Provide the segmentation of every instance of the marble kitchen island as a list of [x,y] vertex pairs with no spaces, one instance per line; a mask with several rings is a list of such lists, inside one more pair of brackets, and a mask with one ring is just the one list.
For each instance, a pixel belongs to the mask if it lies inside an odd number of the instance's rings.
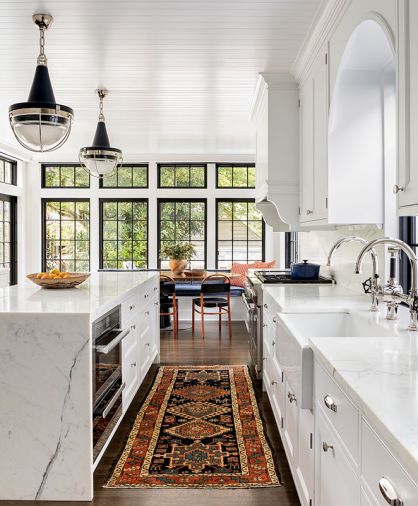
[[0,500],[91,500],[93,496],[92,371],[93,357],[92,322],[120,304],[121,326],[130,332],[130,356],[135,353],[135,368],[138,360],[138,373],[134,375],[122,362],[122,377],[129,372],[129,393],[123,396],[123,414],[127,408],[150,366],[159,357],[159,274],[154,272],[106,272],[93,274],[89,280],[77,288],[61,290],[42,289],[29,282],[0,290],[0,387]]

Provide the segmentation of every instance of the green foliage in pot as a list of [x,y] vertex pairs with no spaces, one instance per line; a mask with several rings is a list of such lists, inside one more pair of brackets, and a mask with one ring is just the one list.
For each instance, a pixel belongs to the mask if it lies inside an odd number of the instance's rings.
[[175,260],[186,260],[190,261],[196,254],[196,250],[192,244],[188,242],[180,242],[176,243],[170,243],[162,245],[160,253],[160,256],[162,259],[167,258]]

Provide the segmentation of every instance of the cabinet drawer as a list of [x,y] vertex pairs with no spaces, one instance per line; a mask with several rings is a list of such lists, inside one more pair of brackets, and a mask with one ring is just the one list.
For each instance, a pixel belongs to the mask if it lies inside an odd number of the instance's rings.
[[385,492],[380,490],[379,483],[385,484],[380,481],[384,478],[389,487],[392,487],[394,491],[402,502],[402,506],[412,506],[418,504],[418,490],[414,483],[400,464],[395,458],[366,421],[363,418],[361,423],[362,439],[362,481],[366,484],[369,491],[378,505],[387,506],[388,502],[384,497]]
[[359,448],[358,450],[359,436],[359,412],[349,399],[337,384],[323,369],[316,361],[315,363],[315,379],[314,383],[316,404],[322,408],[327,418],[337,431],[351,456],[358,466]]
[[138,312],[139,304],[138,296],[138,292],[135,293],[126,298],[122,303],[121,311],[122,325],[124,326],[133,319]]
[[316,426],[315,431],[315,457],[316,461],[315,468],[315,504],[318,506],[357,506],[360,502],[360,487],[359,480],[352,466],[352,461],[345,449],[341,440],[321,410],[317,410],[315,417],[315,422]]
[[140,365],[138,362],[138,347],[136,342],[135,346],[131,347],[127,354],[123,359],[122,373],[123,381],[125,384],[125,388],[123,394],[123,400],[124,410],[128,407],[139,386],[139,375]]

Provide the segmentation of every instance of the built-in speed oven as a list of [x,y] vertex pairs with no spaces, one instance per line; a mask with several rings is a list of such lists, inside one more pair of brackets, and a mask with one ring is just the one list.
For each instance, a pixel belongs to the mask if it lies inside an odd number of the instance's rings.
[[122,380],[122,341],[129,333],[130,329],[120,329],[121,317],[121,308],[118,306],[97,319],[93,324],[93,432],[93,460],[95,461],[122,415],[122,393],[125,386]]

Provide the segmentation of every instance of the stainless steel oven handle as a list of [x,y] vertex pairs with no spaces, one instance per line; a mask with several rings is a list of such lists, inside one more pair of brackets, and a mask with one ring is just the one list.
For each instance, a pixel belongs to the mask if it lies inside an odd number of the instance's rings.
[[125,330],[120,329],[116,329],[116,331],[120,331],[120,332],[111,342],[106,345],[97,345],[95,346],[95,350],[100,353],[107,354],[111,351],[129,334],[131,329],[129,328]]
[[248,303],[248,301],[244,293],[241,295],[243,302],[244,300],[244,303],[248,312],[252,312],[253,310],[254,309],[250,307]]
[[104,410],[102,414],[102,418],[106,418],[110,412],[112,408],[117,401],[120,396],[125,388],[126,384],[122,383],[120,387],[109,402],[107,406]]

